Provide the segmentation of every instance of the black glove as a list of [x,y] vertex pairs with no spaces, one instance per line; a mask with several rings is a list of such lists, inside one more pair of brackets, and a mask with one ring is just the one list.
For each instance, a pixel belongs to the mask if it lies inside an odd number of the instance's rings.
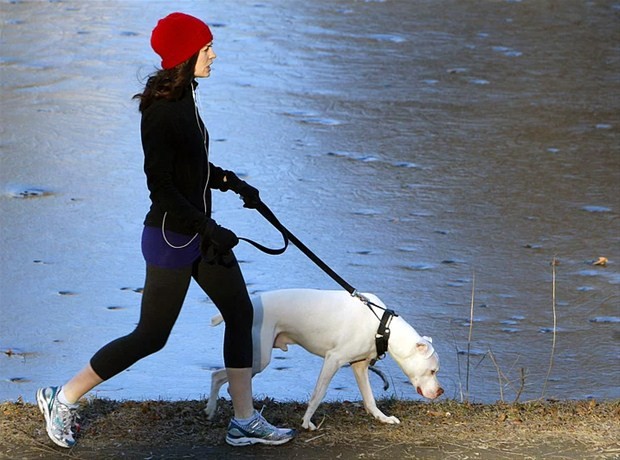
[[244,208],[255,209],[261,201],[259,195],[259,191],[244,181],[238,178],[233,172],[227,171],[226,174],[226,179],[229,189],[240,195],[244,202]]
[[214,262],[216,259],[229,253],[233,247],[237,245],[239,240],[235,233],[230,230],[219,225],[212,219],[207,218],[200,227],[201,241],[200,249],[203,256],[207,262]]

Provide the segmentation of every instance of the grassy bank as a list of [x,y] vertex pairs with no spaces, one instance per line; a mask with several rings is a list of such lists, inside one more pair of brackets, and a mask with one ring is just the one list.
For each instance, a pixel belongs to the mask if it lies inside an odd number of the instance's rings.
[[[379,406],[385,413],[397,416],[401,421],[400,425],[385,425],[370,418],[358,402],[322,403],[314,418],[315,423],[321,423],[320,429],[312,432],[302,430],[292,443],[278,447],[255,446],[242,448],[233,448],[226,445],[224,439],[227,424],[232,412],[229,401],[222,400],[215,420],[209,421],[204,414],[205,401],[114,401],[102,399],[91,399],[83,403],[81,409],[81,426],[78,445],[70,450],[58,448],[47,438],[42,418],[36,405],[18,402],[0,404],[0,458],[115,458],[146,459],[169,458],[286,458],[315,459],[382,458],[403,459],[426,458],[435,459],[496,458],[521,459],[530,458],[579,459],[620,458],[620,401],[603,402],[583,401],[481,405],[447,401],[436,403],[389,400],[380,401]],[[282,403],[268,399],[255,402],[269,421],[279,425],[299,427],[306,403],[289,402]]]

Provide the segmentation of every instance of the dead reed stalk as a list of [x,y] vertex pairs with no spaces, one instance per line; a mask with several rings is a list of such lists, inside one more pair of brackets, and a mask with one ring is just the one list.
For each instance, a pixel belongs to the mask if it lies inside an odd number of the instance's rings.
[[557,258],[554,256],[551,263],[552,269],[552,310],[553,316],[552,345],[549,363],[548,371],[545,379],[541,396],[541,399],[544,399],[548,383],[553,367],[555,350],[556,346],[557,324],[556,297],[556,267],[558,264]]
[[469,383],[470,377],[471,345],[473,332],[474,314],[475,287],[475,271],[472,274],[472,289],[471,296],[470,313],[469,328],[467,349],[466,368],[466,400],[469,401]]

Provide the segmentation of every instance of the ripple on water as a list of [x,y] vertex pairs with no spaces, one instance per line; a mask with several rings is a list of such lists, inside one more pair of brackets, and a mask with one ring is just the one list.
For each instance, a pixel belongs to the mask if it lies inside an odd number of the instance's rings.
[[350,254],[365,255],[369,255],[377,252],[367,249],[362,249],[360,250],[346,251]]
[[598,316],[600,317],[595,317],[588,320],[592,323],[600,323],[607,324],[620,323],[620,317],[610,316]]
[[351,212],[355,215],[366,216],[374,216],[381,215],[381,212],[377,210],[371,209],[364,209],[360,210],[358,210]]
[[553,327],[542,327],[544,328],[540,328],[538,332],[541,333],[545,334],[550,333],[557,333],[566,332],[566,329],[560,328],[555,328],[555,331]]
[[431,270],[435,268],[433,264],[425,263],[412,263],[414,264],[410,264],[404,265],[402,267],[403,269],[411,271],[426,271]]
[[21,187],[17,188],[12,188],[7,191],[8,195],[13,198],[24,199],[29,199],[46,197],[54,195],[51,191],[42,188],[36,187]]
[[301,111],[292,111],[284,112],[283,114],[294,118],[298,120],[299,122],[307,124],[312,124],[328,126],[334,126],[342,124],[342,122],[338,120],[330,118],[320,116],[317,112],[305,111]]
[[518,57],[522,55],[523,53],[514,49],[508,47],[502,46],[493,46],[493,51],[497,52],[509,57]]
[[327,156],[344,157],[352,160],[366,162],[374,162],[379,161],[379,157],[372,155],[364,154],[357,152],[333,151],[327,152]]
[[470,284],[470,280],[456,279],[451,279],[446,282],[447,287],[455,287],[459,288],[467,285]]
[[514,320],[504,320],[500,322],[500,323],[504,325],[510,326],[518,324],[518,322]]
[[397,43],[402,43],[407,41],[407,39],[399,35],[391,34],[372,34],[368,36],[370,37],[369,38],[379,41]]
[[477,85],[489,85],[491,81],[484,79],[479,78],[469,79],[469,83]]
[[451,68],[447,69],[447,73],[452,74],[459,74],[466,73],[470,70],[468,68],[462,67],[454,67],[456,68]]
[[451,265],[455,264],[464,263],[464,261],[453,259],[446,259],[441,261],[441,264],[446,265]]
[[587,205],[580,208],[583,210],[587,212],[594,213],[604,213],[611,212],[611,208],[603,206],[591,205]]
[[600,271],[596,269],[584,269],[586,270],[581,270],[577,272],[577,275],[585,277],[596,277],[601,275]]
[[488,353],[484,350],[472,348],[468,349],[459,349],[461,348],[457,349],[457,354],[460,355],[479,356],[483,356],[487,354]]
[[302,123],[329,126],[336,126],[342,124],[342,122],[338,120],[324,117],[309,117],[305,118],[298,119]]
[[398,162],[394,162],[393,161],[392,166],[400,168],[419,168],[419,166],[417,164],[409,162],[404,161],[400,161]]
[[201,369],[208,371],[215,371],[223,369],[223,366],[219,364],[206,364],[202,366],[201,365]]

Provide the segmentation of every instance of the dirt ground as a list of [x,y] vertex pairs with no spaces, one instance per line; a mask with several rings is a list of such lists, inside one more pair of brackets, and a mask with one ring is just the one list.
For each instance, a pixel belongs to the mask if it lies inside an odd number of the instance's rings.
[[[38,459],[45,458],[106,459],[176,459],[187,458],[232,459],[241,458],[264,459],[471,459],[605,459],[620,458],[620,401],[602,402],[591,401],[541,402],[484,405],[447,401],[436,403],[389,400],[380,401],[379,406],[385,413],[398,416],[401,425],[385,425],[366,414],[360,403],[347,401],[322,404],[312,420],[321,426],[316,432],[301,430],[294,440],[283,446],[254,446],[233,448],[225,444],[224,437],[232,410],[229,402],[221,399],[216,420],[209,421],[204,414],[205,401],[114,401],[103,399],[92,399],[82,403],[78,444],[72,449],[57,448],[47,437],[42,417],[36,405],[19,402],[0,404],[0,458]],[[265,399],[256,402],[257,407],[264,407],[263,415],[274,424],[291,427],[299,426],[306,404],[294,402],[283,403]]]

